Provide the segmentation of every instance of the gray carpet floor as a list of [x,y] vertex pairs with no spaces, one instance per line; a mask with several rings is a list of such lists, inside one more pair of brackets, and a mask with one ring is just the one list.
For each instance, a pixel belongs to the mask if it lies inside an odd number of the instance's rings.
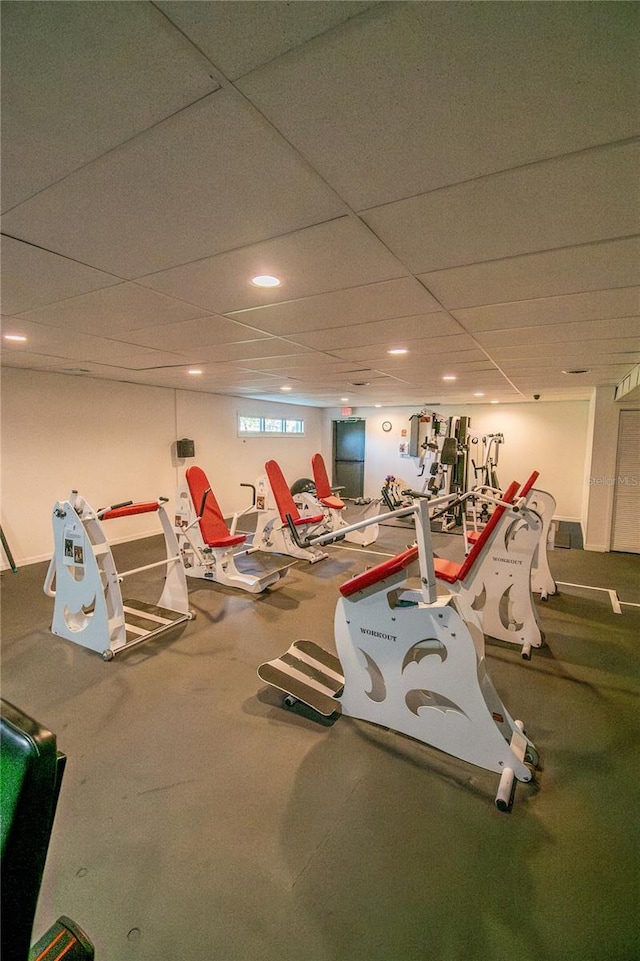
[[[312,566],[298,561],[276,588],[258,597],[199,581],[190,581],[190,601],[196,620],[105,663],[99,656],[50,633],[53,602],[42,593],[45,563],[2,574],[2,695],[55,732],[68,760],[38,909],[35,937],[63,912],[78,921],[93,938],[101,961],[248,961],[548,961],[629,961],[640,956],[638,840],[640,558],[636,555],[592,554],[572,549],[551,552],[551,568],[558,581],[606,589],[565,588],[538,607],[547,642],[527,664],[510,645],[487,641],[488,670],[509,711],[524,720],[543,762],[534,782],[517,785],[513,810],[501,814],[493,803],[498,777],[387,730],[345,717],[325,726],[283,707],[280,694],[257,679],[256,667],[302,636],[333,647],[333,613],[340,583],[411,540],[401,528],[384,526],[377,543],[365,551],[335,545],[328,560]],[[120,571],[159,557],[157,538],[113,548]],[[435,550],[460,557],[461,537],[434,535]],[[153,571],[139,576],[139,598],[156,590]],[[613,613],[609,589],[623,601],[621,614]]]

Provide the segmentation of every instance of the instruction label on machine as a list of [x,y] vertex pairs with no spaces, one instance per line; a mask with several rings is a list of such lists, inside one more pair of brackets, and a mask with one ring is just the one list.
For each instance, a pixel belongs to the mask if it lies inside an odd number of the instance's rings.
[[64,535],[64,563],[68,566],[84,566],[84,551],[83,538],[77,534],[70,533]]

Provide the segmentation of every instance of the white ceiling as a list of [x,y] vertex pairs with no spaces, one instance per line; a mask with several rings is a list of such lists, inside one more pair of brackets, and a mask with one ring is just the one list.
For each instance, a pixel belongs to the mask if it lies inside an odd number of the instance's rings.
[[[459,403],[587,398],[595,385],[617,385],[640,360],[638,153],[638,4],[625,3],[382,2],[229,2],[36,2],[2,3],[2,332],[27,336],[27,342],[1,341],[2,365],[321,406]],[[257,289],[249,278],[265,271],[282,279],[278,289]]]

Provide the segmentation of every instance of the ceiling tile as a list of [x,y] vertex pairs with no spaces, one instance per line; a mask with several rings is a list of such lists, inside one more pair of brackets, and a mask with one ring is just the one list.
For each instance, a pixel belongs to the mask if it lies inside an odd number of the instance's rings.
[[213,315],[172,324],[166,324],[159,328],[154,326],[126,333],[126,339],[128,343],[148,346],[171,351],[178,350],[185,352],[194,349],[228,343],[238,343],[249,340],[259,339],[255,332],[226,318]]
[[630,238],[554,250],[440,270],[419,275],[418,279],[449,309],[567,294],[582,291],[629,286],[640,282],[640,238]]
[[56,328],[24,320],[21,324],[21,332],[28,337],[28,351],[23,344],[14,346],[3,343],[3,362],[6,355],[13,350],[38,354],[50,353],[54,358],[65,358],[79,362],[82,367],[85,361],[127,367],[162,366],[169,363],[180,364],[184,359],[168,351],[126,343],[102,337],[91,336],[75,331],[72,337]]
[[577,346],[582,342],[591,339],[604,339],[608,337],[616,338],[630,336],[640,337],[640,318],[634,318],[625,318],[578,322],[574,323],[527,327],[509,330],[497,330],[481,331],[476,334],[478,342],[490,352],[492,348],[507,343],[513,345],[530,345],[535,348],[536,344],[542,340],[556,344],[567,343]]
[[340,23],[359,14],[374,4],[357,0],[324,2],[295,3],[272,0],[268,3],[246,0],[242,4],[226,2],[209,3],[165,0],[156,0],[156,5],[184,31],[226,77],[234,79],[300,45]]
[[[463,333],[443,336],[437,335],[412,341],[406,344],[411,352],[418,352],[422,354],[436,354],[442,351],[448,352],[459,350],[468,350],[477,348],[478,344],[470,335]],[[355,361],[388,361],[389,357],[384,346],[378,345],[363,344],[362,346],[356,346],[345,348],[338,348],[331,351],[334,356]],[[401,355],[398,359],[401,363],[403,359]]]
[[238,86],[355,209],[360,210],[515,166],[631,136],[637,133],[637,28],[631,4],[441,3],[386,3],[375,8],[240,79]]
[[330,219],[344,213],[345,207],[334,194],[242,98],[232,91],[220,90],[173,116],[12,210],[4,218],[4,230],[12,235],[128,279],[184,263]]
[[579,293],[563,296],[455,310],[453,314],[465,329],[473,333],[485,330],[507,329],[611,318],[631,317],[640,315],[640,286]]
[[119,278],[3,235],[1,242],[2,284],[2,310],[4,315],[10,315],[75,296],[90,291],[121,283]]
[[[256,359],[269,358],[269,359],[278,358],[282,361],[282,357],[297,353],[313,353],[306,348],[273,337],[268,339],[246,341],[241,343],[219,344],[207,347],[185,348],[184,352],[191,356],[195,354],[201,362],[215,363],[222,362],[226,363],[235,362],[241,364],[246,361],[247,366],[252,366]],[[175,348],[177,353],[183,353],[182,348]]]
[[291,335],[289,339],[300,344],[334,353],[338,350],[350,347],[358,347],[362,345],[387,344],[400,348],[407,347],[410,341],[427,337],[431,334],[439,336],[460,333],[460,325],[445,313],[440,312],[401,318],[403,320],[392,325],[389,321],[380,321],[363,324],[357,324]]
[[120,334],[151,326],[161,326],[199,317],[206,313],[201,309],[168,297],[155,291],[130,283],[120,284],[68,299],[58,303],[26,312],[15,318],[16,324],[25,319],[71,331],[75,330],[99,336],[107,334],[111,337]]
[[[264,304],[309,297],[320,293],[365,285],[407,274],[400,264],[364,226],[354,218],[343,217],[327,223],[310,227],[285,236],[142,278],[137,282],[223,315]],[[252,286],[249,279],[261,273],[275,274],[282,282],[281,287],[269,289]]]
[[441,310],[440,305],[414,277],[403,277],[395,280],[323,293],[312,297],[226,313],[230,317],[247,324],[275,334],[285,335],[334,327],[409,316]]
[[3,130],[2,199],[4,211],[217,88],[206,59],[177,31],[168,29],[164,17],[149,3],[11,3],[2,6],[2,126]]
[[636,193],[639,148],[633,143],[597,149],[508,171],[370,210],[362,218],[412,272],[419,273],[555,248],[618,238],[638,233],[640,226],[638,205],[628,201]]

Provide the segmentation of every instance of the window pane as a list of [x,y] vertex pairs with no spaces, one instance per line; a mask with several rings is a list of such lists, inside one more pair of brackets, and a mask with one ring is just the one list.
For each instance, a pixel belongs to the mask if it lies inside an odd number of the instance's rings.
[[300,420],[287,420],[285,423],[285,433],[296,433],[300,434],[304,433],[304,421]]
[[273,432],[283,433],[283,421],[280,419],[268,418],[264,418],[264,431],[268,433]]
[[260,432],[262,428],[262,420],[260,417],[242,416],[239,417],[239,430],[242,432]]

